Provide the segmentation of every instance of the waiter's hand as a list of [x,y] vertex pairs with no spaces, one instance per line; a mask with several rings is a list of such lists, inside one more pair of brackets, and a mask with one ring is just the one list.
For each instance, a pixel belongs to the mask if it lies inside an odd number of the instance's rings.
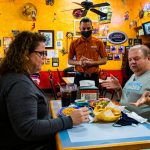
[[85,57],[83,55],[80,60],[82,61],[82,67],[91,66],[93,65],[93,60]]

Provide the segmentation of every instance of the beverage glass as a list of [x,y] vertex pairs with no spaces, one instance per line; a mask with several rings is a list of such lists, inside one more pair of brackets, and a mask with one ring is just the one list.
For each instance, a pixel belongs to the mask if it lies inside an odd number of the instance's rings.
[[71,101],[71,92],[68,88],[67,86],[64,86],[60,88],[61,95],[61,99],[62,107],[65,107],[70,105]]
[[71,92],[71,103],[74,103],[76,99],[77,95],[77,85],[75,84],[70,83],[72,84],[67,84],[68,88]]

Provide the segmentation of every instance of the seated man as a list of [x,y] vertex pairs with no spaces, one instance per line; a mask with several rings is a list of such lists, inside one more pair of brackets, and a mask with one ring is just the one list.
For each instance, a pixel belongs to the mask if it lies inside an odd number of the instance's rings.
[[123,89],[122,88],[117,79],[113,76],[111,76],[112,79],[108,81],[105,81],[101,84],[102,86],[107,88],[108,89],[114,89],[118,95],[120,100],[121,104],[127,106],[127,108],[128,110],[136,112],[138,114],[139,114],[144,117],[150,118],[149,112],[150,114],[150,108],[148,105],[144,105],[140,107],[139,108],[130,104],[136,102],[142,95],[144,92],[149,91],[150,91],[150,49],[147,47],[143,45],[137,45],[130,48],[128,56],[129,64],[130,68],[133,72],[134,73],[130,78],[125,85]]

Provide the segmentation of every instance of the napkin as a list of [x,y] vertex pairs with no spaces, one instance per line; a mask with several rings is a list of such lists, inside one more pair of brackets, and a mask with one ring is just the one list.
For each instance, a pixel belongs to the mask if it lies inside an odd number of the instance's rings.
[[109,109],[109,107],[114,108],[118,110],[123,111],[125,108],[125,106],[122,106],[116,105],[112,102],[110,101],[106,107],[105,108],[107,108],[108,107]]
[[136,120],[141,123],[145,123],[149,120],[140,116],[134,112],[129,112],[127,113],[126,113],[128,117],[134,118]]
[[116,122],[112,125],[115,127],[117,127],[131,125],[136,126],[139,122],[133,118],[129,117],[128,116],[128,115],[123,112],[121,112],[122,114],[121,118]]

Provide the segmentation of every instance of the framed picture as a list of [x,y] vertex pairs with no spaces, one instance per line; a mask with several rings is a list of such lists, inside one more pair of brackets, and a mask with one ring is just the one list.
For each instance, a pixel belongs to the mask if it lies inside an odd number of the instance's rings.
[[45,48],[48,49],[54,49],[54,30],[40,30],[38,31],[46,37]]
[[121,54],[114,54],[114,60],[121,60]]
[[125,47],[123,46],[118,46],[118,53],[124,54],[125,52]]
[[133,40],[134,39],[130,38],[128,40],[128,45],[132,46],[133,44]]
[[106,47],[106,52],[109,53],[110,53],[110,46],[108,44]]
[[108,54],[107,59],[109,60],[113,60],[113,54]]
[[116,46],[112,45],[110,48],[111,48],[111,53],[116,53]]
[[45,59],[45,64],[50,64],[50,59],[48,58]]
[[12,41],[14,39],[11,37],[3,37],[3,46],[8,47]]
[[142,39],[134,39],[134,45],[137,45],[142,44]]
[[54,67],[58,67],[59,65],[59,58],[54,58],[53,56],[52,61],[52,66]]

